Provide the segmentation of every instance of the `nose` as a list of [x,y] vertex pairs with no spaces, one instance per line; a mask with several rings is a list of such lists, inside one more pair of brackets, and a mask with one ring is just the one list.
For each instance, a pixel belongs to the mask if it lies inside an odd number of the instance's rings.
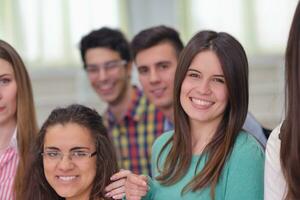
[[98,79],[101,81],[107,80],[108,76],[107,77],[107,73],[105,69],[101,67],[99,67],[98,70]]
[[150,70],[150,76],[149,74],[150,78],[149,76],[150,83],[156,83],[160,81],[160,77],[159,73],[156,73],[158,72],[154,69]]
[[211,89],[210,87],[209,80],[203,79],[199,82],[199,86],[196,88],[198,88],[197,90],[202,94],[206,94],[206,95],[211,93]]
[[61,159],[61,160],[58,161],[58,165],[57,165],[59,169],[65,171],[73,169],[74,165],[74,164],[71,160],[67,154],[65,157],[64,155]]

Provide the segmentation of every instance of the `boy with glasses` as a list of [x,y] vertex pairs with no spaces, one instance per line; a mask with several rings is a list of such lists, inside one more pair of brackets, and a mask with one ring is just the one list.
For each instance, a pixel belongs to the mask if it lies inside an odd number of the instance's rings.
[[81,56],[84,64],[84,68],[86,72],[91,85],[96,92],[100,97],[104,101],[109,105],[104,115],[106,126],[112,138],[118,154],[120,168],[132,170],[137,173],[150,174],[150,154],[152,144],[155,138],[163,132],[163,126],[164,118],[162,113],[155,108],[153,104],[150,104],[140,89],[131,84],[130,80],[132,64],[132,60],[129,45],[123,34],[118,30],[107,28],[106,27],[93,31],[81,39],[80,46]]

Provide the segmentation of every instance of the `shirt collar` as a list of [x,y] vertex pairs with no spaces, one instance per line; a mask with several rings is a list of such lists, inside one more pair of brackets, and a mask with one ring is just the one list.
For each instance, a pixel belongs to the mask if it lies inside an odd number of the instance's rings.
[[10,147],[14,147],[17,148],[17,126],[15,129],[12,137],[9,145]]
[[[131,102],[128,108],[123,117],[123,119],[128,118],[129,118],[135,121],[139,121],[146,108],[147,100],[143,94],[143,93],[138,87],[134,86],[132,86],[133,88],[131,96]],[[116,123],[115,117],[108,107],[107,111],[105,113],[105,117],[108,121],[111,125],[112,124]]]

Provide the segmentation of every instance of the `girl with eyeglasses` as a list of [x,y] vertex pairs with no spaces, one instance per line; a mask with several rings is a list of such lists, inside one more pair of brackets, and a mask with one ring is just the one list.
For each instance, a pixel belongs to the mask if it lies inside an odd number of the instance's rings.
[[104,197],[104,189],[106,185],[110,183],[110,176],[119,170],[118,169],[114,148],[103,125],[101,116],[94,110],[84,106],[75,104],[64,108],[58,108],[52,111],[50,115],[43,125],[39,133],[38,139],[32,152],[32,163],[28,171],[27,178],[27,189],[24,193],[23,199],[30,200],[47,200],[60,199],[73,200],[77,199],[90,200],[94,200],[111,199]]
[[3,40],[0,40],[0,199],[3,200],[22,199],[21,192],[25,186],[24,182],[25,168],[27,168],[29,152],[37,133],[37,125],[31,84],[29,76],[24,64],[20,56],[12,46]]

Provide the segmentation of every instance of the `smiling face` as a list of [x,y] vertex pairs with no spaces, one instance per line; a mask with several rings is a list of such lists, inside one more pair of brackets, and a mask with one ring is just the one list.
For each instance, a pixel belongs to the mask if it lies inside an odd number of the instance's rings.
[[51,126],[47,129],[44,141],[44,146],[43,151],[55,153],[60,152],[64,155],[62,158],[54,159],[47,156],[43,156],[44,173],[48,182],[58,195],[67,199],[88,199],[93,185],[92,186],[96,173],[96,156],[80,158],[74,158],[70,159],[70,153],[76,154],[89,153],[95,152],[95,146],[93,139],[89,130],[75,123],[68,123],[63,125],[59,124]]
[[[131,67],[130,63],[124,64],[120,61],[122,60],[119,53],[108,48],[91,48],[86,51],[85,58],[87,68],[91,67],[94,68],[98,68],[98,71],[93,69],[93,73],[89,73],[89,70],[87,70],[89,80],[93,88],[101,98],[109,104],[113,105],[117,104],[123,100],[125,96],[130,79]],[[120,63],[113,68],[107,69],[102,65],[108,65],[113,62]]]
[[162,109],[172,107],[173,101],[173,95],[174,81],[175,73],[177,65],[177,57],[175,49],[170,42],[163,42],[147,49],[140,51],[136,56],[135,62],[137,66],[139,76],[139,80],[141,84],[146,95],[155,106]]
[[217,125],[221,120],[226,107],[228,102],[228,92],[224,76],[221,65],[217,56],[213,51],[208,50],[199,53],[195,56],[190,65],[187,72],[184,80],[181,87],[180,101],[183,109],[189,117],[192,126],[195,123],[214,123]]
[[16,123],[17,100],[17,86],[16,82],[13,68],[10,63],[5,60],[0,58],[0,125],[11,123]]

